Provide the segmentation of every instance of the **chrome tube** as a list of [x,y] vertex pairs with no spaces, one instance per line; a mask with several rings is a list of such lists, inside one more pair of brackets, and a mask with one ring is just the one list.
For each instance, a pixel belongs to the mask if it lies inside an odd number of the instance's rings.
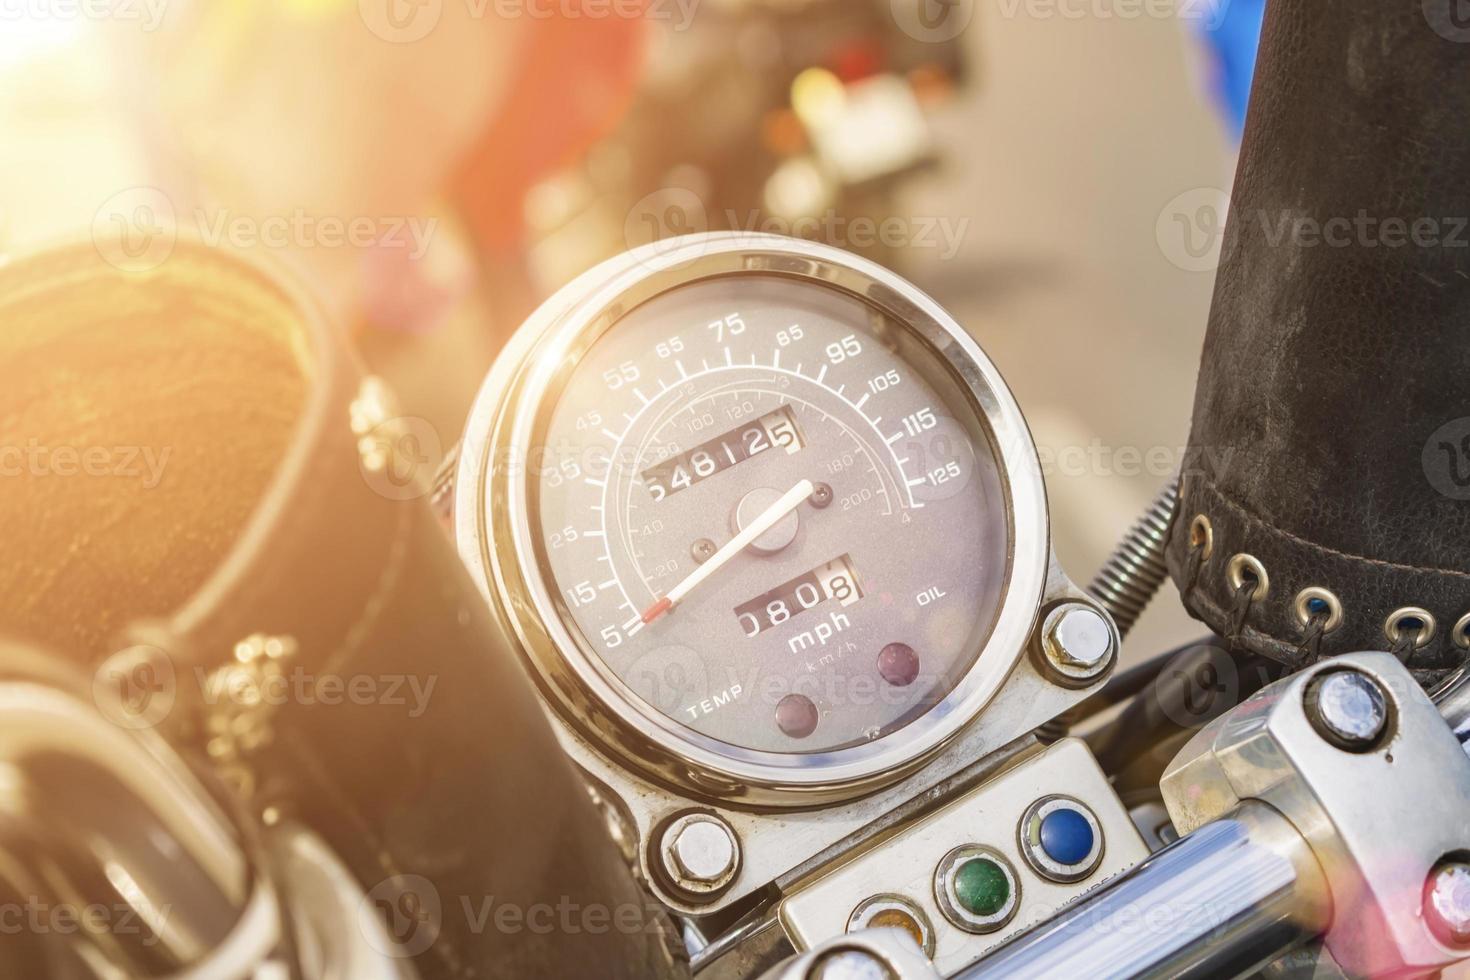
[[1247,802],[1228,816],[1204,826],[955,975],[966,980],[1002,978],[1157,978],[1234,977],[1248,974],[1326,928],[1331,908],[1325,877],[1305,841],[1277,811],[1258,802]]

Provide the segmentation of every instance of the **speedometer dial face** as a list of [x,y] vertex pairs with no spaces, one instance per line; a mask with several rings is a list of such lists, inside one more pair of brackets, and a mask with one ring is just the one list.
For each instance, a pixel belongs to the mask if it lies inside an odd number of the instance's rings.
[[828,754],[893,735],[934,709],[975,666],[1003,600],[1012,549],[1005,491],[990,433],[969,389],[924,339],[875,305],[834,287],[771,272],[705,278],[655,296],[620,317],[568,361],[540,430],[528,496],[542,579],[565,625],[595,669],[639,711],[709,743],[762,753]]

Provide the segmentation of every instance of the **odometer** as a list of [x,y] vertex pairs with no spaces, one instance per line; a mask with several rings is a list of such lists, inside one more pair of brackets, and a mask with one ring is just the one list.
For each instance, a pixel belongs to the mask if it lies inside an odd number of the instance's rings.
[[789,406],[784,405],[758,418],[741,424],[733,429],[646,469],[639,476],[654,500],[661,500],[671,494],[687,488],[768,450],[777,449],[789,454],[797,452],[805,446],[805,440]]

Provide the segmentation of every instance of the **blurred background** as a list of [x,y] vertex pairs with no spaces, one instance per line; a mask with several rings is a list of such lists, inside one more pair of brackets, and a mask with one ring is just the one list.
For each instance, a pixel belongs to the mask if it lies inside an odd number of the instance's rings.
[[[954,312],[999,365],[1029,419],[1046,467],[1058,556],[1073,577],[1085,582],[1165,478],[1180,465],[1261,4],[1256,0],[351,0],[0,0],[0,256],[90,237],[105,257],[143,275],[162,264],[181,235],[292,266],[423,427],[425,466],[452,447],[473,395],[499,347],[536,303],[593,263],[636,245],[706,228],[802,235],[867,255],[911,278]],[[1130,660],[1199,635],[1175,601],[1158,600],[1128,640]]]

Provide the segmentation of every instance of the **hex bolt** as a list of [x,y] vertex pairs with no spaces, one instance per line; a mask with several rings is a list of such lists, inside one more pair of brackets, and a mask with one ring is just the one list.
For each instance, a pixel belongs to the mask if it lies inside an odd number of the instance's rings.
[[1369,750],[1381,741],[1388,727],[1389,711],[1387,698],[1378,683],[1371,677],[1357,670],[1335,670],[1320,676],[1308,685],[1305,702],[1308,716],[1318,734],[1331,743],[1347,751],[1360,752]]
[[1084,682],[1093,680],[1107,670],[1112,661],[1115,648],[1114,632],[1108,620],[1092,606],[1080,603],[1067,603],[1053,609],[1047,616],[1043,626],[1042,647],[1050,666],[1068,680]]
[[676,819],[668,825],[661,838],[660,853],[664,871],[679,890],[694,896],[708,896],[721,890],[732,881],[740,863],[740,849],[736,835],[726,822],[714,814],[690,813]]
[[806,976],[811,980],[892,980],[893,972],[883,960],[867,950],[859,948],[848,948],[833,951],[813,964]]
[[1460,947],[1470,946],[1470,865],[1463,861],[1451,860],[1440,863],[1431,873],[1425,886],[1424,911],[1426,920],[1437,937],[1445,944]]

